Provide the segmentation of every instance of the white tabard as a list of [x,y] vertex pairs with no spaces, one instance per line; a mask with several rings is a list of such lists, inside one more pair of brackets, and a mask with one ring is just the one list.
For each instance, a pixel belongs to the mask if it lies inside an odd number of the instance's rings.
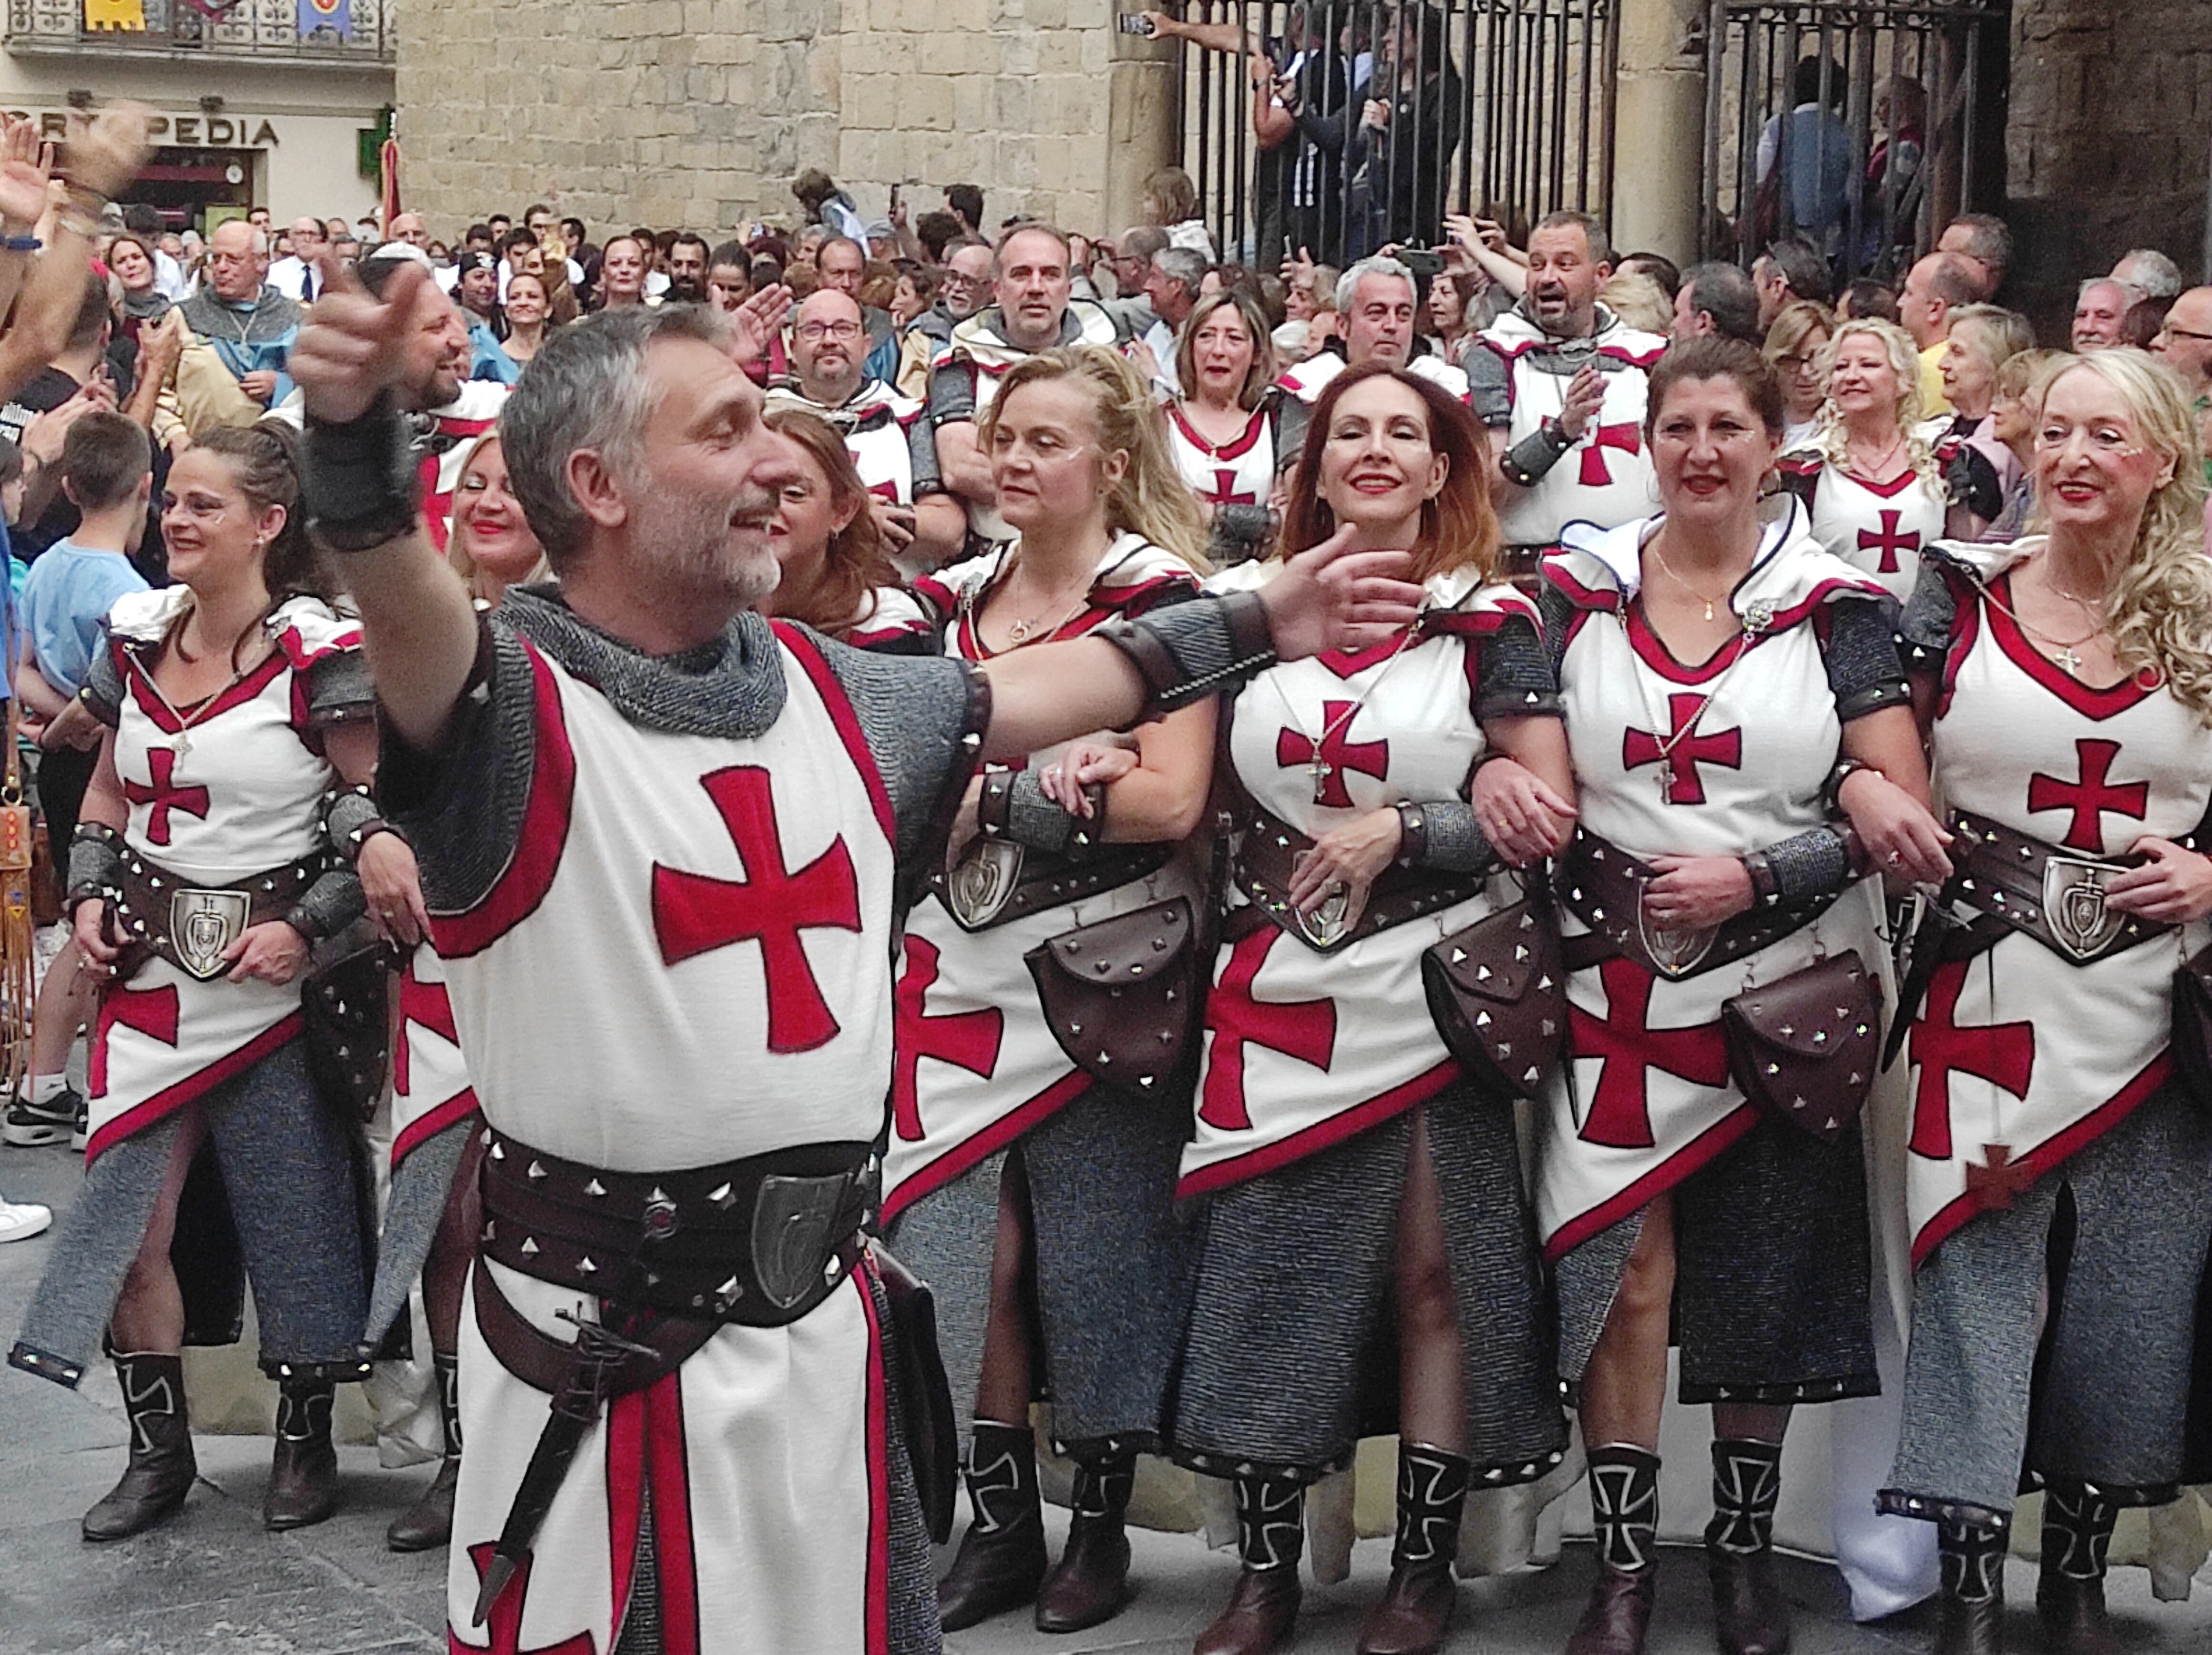
[[[635,1172],[714,1165],[804,1143],[872,1138],[890,1075],[892,821],[889,802],[848,703],[812,644],[779,624],[787,701],[772,726],[753,738],[686,736],[642,728],[534,646],[535,766],[519,845],[500,880],[468,911],[432,914],[453,1014],[486,1118],[504,1135],[574,1161]],[[537,1538],[529,1578],[502,1597],[496,1625],[471,1625],[479,1584],[551,1400],[503,1368],[466,1308],[461,1320],[460,1398],[465,1441],[447,1573],[453,1649],[605,1652],[630,1585],[642,1500],[652,1500],[661,1617],[670,1650],[873,1655],[887,1640],[888,1521],[884,1378],[872,1305],[857,1276],[798,1322],[779,1328],[725,1326],[672,1374],[613,1403],[585,1439]],[[558,1314],[595,1316],[593,1299],[484,1261],[508,1299],[542,1332],[571,1338]]]
[[812,414],[831,424],[842,436],[863,485],[871,494],[903,506],[915,503],[915,474],[911,443],[914,428],[925,414],[924,403],[902,396],[880,380],[869,379],[842,406],[830,409],[807,399],[794,385],[772,386],[765,395],[767,410],[794,409]]
[[[1577,606],[1560,671],[1582,826],[1634,856],[1742,856],[1822,824],[1821,792],[1838,755],[1842,732],[1815,624],[1824,607],[1842,594],[1879,595],[1869,579],[1827,555],[1805,532],[1802,508],[1788,502],[1765,531],[1758,562],[1729,598],[1746,631],[1700,667],[1678,664],[1645,623],[1640,604],[1640,547],[1660,525],[1656,518],[1603,532],[1574,530],[1544,573]],[[1743,991],[1855,948],[1870,969],[1879,969],[1879,882],[1858,882],[1814,922],[1741,960],[1674,981],[1616,956],[1571,974],[1571,1062],[1546,1109],[1537,1192],[1539,1229],[1553,1259],[1634,1212],[1714,1159],[1756,1125],[1756,1111],[1729,1077],[1719,1019],[1723,1003]],[[1571,937],[1588,929],[1562,907],[1562,931]]]
[[[1910,1066],[1913,1111],[1906,1190],[1916,1264],[1967,1219],[2109,1131],[2169,1077],[2172,973],[2212,937],[2212,927],[2201,921],[2087,964],[2071,965],[2031,936],[2008,931],[1984,955],[1938,967],[1899,1061]],[[2085,685],[2039,651],[2012,619],[2008,572],[2042,547],[2039,537],[2004,547],[1944,543],[1930,576],[1948,581],[1957,604],[1932,743],[1942,801],[2085,858],[2122,857],[2146,834],[2178,840],[2194,834],[2212,801],[2212,732],[2164,688],[2131,680],[2103,690]]]
[[398,982],[400,1029],[393,1047],[391,1165],[395,1168],[415,1149],[476,1111],[478,1106],[462,1052],[447,990],[444,964],[427,940],[415,948]]
[[[1486,889],[1457,904],[1323,954],[1270,922],[1218,952],[1206,1011],[1204,1060],[1194,1136],[1184,1154],[1177,1193],[1186,1197],[1246,1180],[1334,1145],[1437,1094],[1459,1074],[1429,1015],[1419,970],[1423,951],[1495,908],[1497,899]],[[1261,806],[1311,837],[1324,834],[1367,812],[1401,803],[1464,798],[1470,773],[1486,746],[1473,706],[1481,643],[1516,616],[1535,626],[1534,604],[1508,585],[1478,587],[1470,571],[1429,583],[1430,615],[1419,638],[1402,650],[1395,640],[1356,654],[1334,652],[1268,670],[1238,693],[1230,711],[1229,751],[1237,781]],[[1215,590],[1252,589],[1279,566],[1248,563],[1214,578]]]
[[491,381],[465,381],[455,401],[429,415],[430,432],[418,464],[425,524],[434,543],[442,554],[446,548],[461,469],[477,439],[494,429],[511,387]]
[[[124,597],[108,615],[110,647],[125,689],[114,738],[115,765],[130,810],[124,836],[131,849],[199,886],[219,888],[300,861],[321,847],[320,802],[339,779],[309,731],[308,673],[313,663],[360,645],[360,629],[310,597],[289,599],[267,622],[276,646],[249,674],[200,708],[185,708],[184,719],[160,695],[145,665],[191,604],[190,591],[181,585]],[[128,980],[106,988],[94,1029],[88,1067],[89,1156],[163,1118],[280,1047],[301,1031],[301,986],[198,979],[155,955]]]
[[1585,427],[1582,439],[1532,488],[1507,489],[1500,506],[1501,530],[1509,546],[1547,546],[1557,543],[1571,523],[1609,529],[1646,517],[1655,510],[1657,500],[1651,461],[1643,437],[1649,372],[1667,349],[1665,337],[1627,328],[1600,306],[1595,330],[1588,341],[1562,342],[1546,333],[1516,308],[1477,335],[1470,350],[1490,352],[1502,366],[1510,403],[1510,420],[1502,430],[1493,427],[1490,440],[1500,452],[1533,433],[1545,420],[1560,415],[1572,374],[1538,367],[1535,357],[1554,358],[1562,343],[1587,347],[1577,361],[1595,361],[1604,370],[1605,399]]
[[1165,430],[1179,475],[1202,502],[1210,505],[1267,505],[1273,489],[1276,467],[1273,409],[1266,401],[1251,411],[1243,431],[1230,442],[1216,445],[1193,427],[1179,402],[1170,401],[1164,409]]
[[[1172,861],[1159,872],[1072,903],[1041,909],[974,933],[963,931],[934,894],[914,908],[904,931],[896,1003],[897,1058],[893,1088],[893,1129],[885,1158],[884,1216],[886,1222],[1081,1095],[1092,1084],[1089,1073],[1074,1066],[1048,1028],[1023,956],[1051,937],[1181,894],[1197,903],[1200,892],[1180,864]],[[1132,534],[1117,537],[1099,564],[1085,609],[1049,635],[1055,640],[1080,636],[1110,619],[1140,614],[1173,595],[1195,591],[1196,577],[1183,561]],[[975,625],[981,603],[1019,549],[1017,541],[923,579],[917,585],[951,619],[946,649],[971,662],[990,658]],[[1042,768],[1066,751],[1064,744],[1028,755],[1022,767]]]
[[1919,576],[1921,551],[1943,536],[1948,496],[1940,481],[1930,481],[1910,468],[1886,483],[1871,483],[1831,463],[1816,451],[1784,457],[1781,468],[1791,476],[1794,490],[1810,505],[1812,534],[1826,550],[1876,580],[1902,605]]
[[[1346,368],[1347,360],[1332,351],[1324,351],[1284,371],[1276,383],[1307,403],[1316,403],[1327,385]],[[1469,393],[1466,374],[1459,368],[1432,354],[1411,357],[1404,366],[1407,372],[1435,383],[1463,402]]]

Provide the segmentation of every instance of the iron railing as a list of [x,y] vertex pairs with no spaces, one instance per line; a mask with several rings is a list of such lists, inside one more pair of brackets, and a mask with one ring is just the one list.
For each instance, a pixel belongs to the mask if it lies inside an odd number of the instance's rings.
[[[396,59],[400,0],[350,0],[349,37],[329,27],[303,36],[298,0],[237,0],[231,5],[196,4],[193,0],[139,0],[143,30],[88,26],[87,0],[7,0],[8,49],[18,53],[77,55],[93,53],[390,64]],[[118,8],[95,3],[89,10],[94,22],[113,14]]]
[[[1439,239],[1443,212],[1481,212],[1521,231],[1545,212],[1569,208],[1608,216],[1613,185],[1614,70],[1618,52],[1616,0],[1323,0],[1296,8],[1279,0],[1190,0],[1181,14],[1190,22],[1236,25],[1261,47],[1304,112],[1297,132],[1265,155],[1257,151],[1249,56],[1183,45],[1177,91],[1181,161],[1199,185],[1201,211],[1223,255],[1273,270],[1281,252],[1306,246],[1322,264],[1342,264],[1387,242],[1426,246]],[[1370,98],[1391,106],[1384,131],[1363,130]]]
[[1796,234],[1820,247],[1839,281],[1866,273],[1894,281],[1960,212],[1995,210],[2002,203],[2008,0],[1711,0],[1708,27],[1703,215],[1705,254],[1749,264],[1776,238]]

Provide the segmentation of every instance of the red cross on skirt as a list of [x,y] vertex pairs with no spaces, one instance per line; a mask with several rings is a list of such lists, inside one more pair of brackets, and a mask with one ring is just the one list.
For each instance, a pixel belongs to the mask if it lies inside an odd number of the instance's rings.
[[2027,802],[2031,811],[2064,809],[2072,813],[2063,844],[2098,856],[2103,853],[2102,814],[2112,814],[2142,821],[2146,815],[2148,789],[2146,782],[2110,785],[2107,781],[2109,771],[2120,749],[2120,743],[2104,738],[2076,739],[2078,780],[2070,783],[2040,773],[2030,776]]
[[1349,739],[1349,726],[1356,718],[1359,703],[1343,700],[1325,700],[1322,708],[1323,733],[1318,744],[1298,730],[1285,728],[1278,732],[1277,761],[1279,767],[1307,767],[1312,779],[1314,803],[1349,809],[1353,803],[1340,773],[1347,768],[1381,780],[1388,773],[1389,745],[1387,740],[1353,744]]
[[399,1001],[402,1027],[391,1058],[395,1094],[411,1097],[411,1050],[405,1033],[410,1026],[422,1027],[458,1047],[458,1032],[448,988],[443,982],[425,982],[418,979],[411,963],[401,978]]
[[1247,505],[1257,503],[1257,494],[1236,492],[1237,473],[1232,468],[1215,468],[1214,472],[1214,487],[1212,491],[1204,496],[1210,503],[1219,505],[1227,504]]
[[[491,1606],[488,1617],[488,1642],[480,1646],[463,1640],[457,1628],[449,1628],[449,1646],[455,1655],[595,1655],[594,1640],[589,1633],[578,1634],[556,1644],[524,1651],[520,1642],[520,1627],[534,1557],[525,1555],[507,1587]],[[481,1583],[497,1547],[491,1542],[472,1544],[468,1551]]]
[[1333,1060],[1337,1015],[1334,1001],[1328,998],[1289,1003],[1264,1003],[1253,997],[1254,982],[1268,953],[1284,934],[1270,924],[1237,942],[1215,992],[1206,997],[1206,1024],[1212,1037],[1200,1100],[1200,1118],[1219,1131],[1249,1130],[1244,1072],[1247,1046],[1256,1045],[1326,1070]]
[[1899,553],[1909,553],[1917,556],[1921,547],[1918,531],[1900,532],[1901,510],[1883,507],[1879,512],[1881,528],[1879,534],[1863,529],[1857,531],[1856,543],[1862,552],[1880,549],[1879,573],[1896,573],[1900,569]]
[[1597,426],[1592,433],[1590,440],[1581,451],[1579,482],[1585,487],[1601,487],[1609,485],[1613,480],[1603,451],[1609,447],[1633,455],[1640,451],[1641,434],[1638,425],[1632,422]]
[[88,1059],[88,1097],[103,1099],[108,1094],[109,1046],[112,1031],[118,1025],[138,1032],[173,1048],[179,1040],[179,994],[174,984],[142,991],[118,984],[110,985],[101,998]]
[[1956,1009],[1972,961],[1956,961],[1940,965],[1931,976],[1920,1016],[1911,1029],[1908,1045],[1909,1061],[1919,1066],[1910,1148],[1915,1155],[1945,1161],[1954,1155],[1950,1109],[1949,1077],[1954,1071],[1972,1075],[2023,1100],[2029,1088],[2035,1051],[2034,1028],[2027,1021],[1963,1027],[1955,1022]]
[[899,1138],[913,1142],[925,1136],[918,1105],[917,1078],[920,1062],[925,1057],[951,1064],[987,1080],[995,1072],[1003,1040],[1003,1013],[994,1007],[930,1016],[923,1009],[927,991],[938,979],[940,950],[933,943],[909,932],[905,943],[908,967],[896,985],[895,1001],[896,1052],[893,1085],[894,1126]]
[[1599,967],[1608,1008],[1603,1019],[1569,1004],[1571,1048],[1577,1057],[1604,1059],[1590,1107],[1579,1135],[1584,1142],[1620,1149],[1649,1149],[1656,1143],[1650,1122],[1648,1077],[1653,1069],[1698,1085],[1719,1086],[1729,1078],[1724,1036],[1719,1021],[1680,1028],[1653,1028],[1647,1026],[1654,977],[1642,968],[1619,956],[1605,960]]
[[205,820],[210,808],[210,792],[204,786],[179,788],[173,779],[179,755],[167,747],[153,747],[147,753],[152,777],[150,787],[125,779],[122,787],[129,803],[150,805],[147,832],[149,843],[167,846],[171,841],[171,812],[177,811]]
[[1661,789],[1666,803],[1703,804],[1707,799],[1697,767],[1701,762],[1734,769],[1741,768],[1741,731],[1736,728],[1703,735],[1691,733],[1711,697],[1683,693],[1668,698],[1671,728],[1664,736],[1631,728],[1623,734],[1623,765],[1630,771],[1650,765],[1664,764]]
[[856,878],[849,852],[841,834],[807,866],[793,874],[786,866],[768,770],[757,766],[738,766],[709,773],[701,779],[737,847],[747,878],[734,882],[653,864],[651,889],[653,923],[665,964],[670,966],[742,940],[761,944],[768,1009],[768,1046],[772,1052],[787,1053],[817,1048],[836,1035],[839,1025],[825,1003],[799,936],[807,929],[862,930]]

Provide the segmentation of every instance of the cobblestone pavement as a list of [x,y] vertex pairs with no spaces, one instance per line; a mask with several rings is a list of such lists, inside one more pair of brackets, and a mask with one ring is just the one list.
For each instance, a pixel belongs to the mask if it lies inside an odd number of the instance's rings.
[[[345,1506],[328,1525],[283,1537],[263,1532],[258,1511],[270,1452],[266,1439],[203,1435],[198,1442],[201,1481],[179,1519],[130,1543],[93,1548],[80,1541],[77,1519],[120,1471],[125,1433],[112,1383],[95,1377],[75,1395],[12,1370],[0,1370],[0,1655],[428,1655],[444,1649],[443,1555],[402,1557],[383,1547],[382,1529],[413,1498],[427,1471],[383,1472],[368,1448],[342,1450]],[[1224,1599],[1234,1570],[1226,1555],[1206,1553],[1191,1536],[1134,1535],[1139,1598],[1122,1617],[1087,1634],[1046,1639],[1016,1615],[946,1640],[949,1655],[1182,1654]],[[1577,1612],[1589,1565],[1587,1549],[1571,1546],[1559,1568],[1464,1585],[1449,1649],[1452,1655],[1556,1655]],[[1789,1561],[1785,1576],[1798,1611],[1796,1655],[1917,1655],[1929,1645],[1924,1610],[1870,1628],[1850,1624],[1833,1571],[1811,1561]],[[2189,1604],[2153,1604],[2142,1571],[2122,1570],[2112,1583],[2122,1644],[2132,1655],[2203,1655],[2212,1647],[2212,1590],[2202,1585]],[[1347,1652],[1388,1569],[1388,1543],[1358,1545],[1351,1581],[1310,1591],[1293,1652]],[[1713,1648],[1699,1558],[1691,1551],[1668,1551],[1662,1563],[1659,1617],[1650,1655],[1705,1655]],[[60,1150],[0,1152],[0,1186],[10,1198],[65,1206],[77,1183],[74,1160]],[[0,1338],[10,1339],[51,1244],[46,1237],[0,1248]],[[2014,1607],[2011,1646],[2020,1655],[2039,1651],[2032,1607]],[[2008,1582],[2014,1605],[2032,1604],[2033,1572],[2014,1562]],[[1065,1516],[1049,1514],[1056,1543]]]

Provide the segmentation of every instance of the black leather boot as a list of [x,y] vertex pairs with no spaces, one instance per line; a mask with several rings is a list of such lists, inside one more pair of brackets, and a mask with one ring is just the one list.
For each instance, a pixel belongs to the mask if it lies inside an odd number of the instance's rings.
[[114,1488],[85,1513],[81,1528],[86,1541],[116,1541],[138,1533],[161,1521],[181,1507],[197,1474],[179,1355],[131,1354],[113,1356],[131,1431],[128,1467]]
[[1600,1569],[1585,1610],[1567,1645],[1567,1655],[1642,1655],[1656,1593],[1656,1554],[1660,1461],[1658,1456],[1632,1445],[1612,1445],[1589,1452],[1588,1475]]
[[1772,1547],[1774,1521],[1779,1491],[1781,1446],[1747,1440],[1722,1440],[1712,1444],[1714,1513],[1704,1539],[1714,1602],[1717,1640],[1723,1655],[1785,1655],[1792,1640],[1789,1608],[1776,1578]]
[[1396,1531],[1391,1574],[1383,1596],[1367,1617],[1355,1646],[1357,1655],[1433,1655],[1441,1647],[1456,1600],[1453,1572],[1471,1468],[1466,1457],[1401,1440],[1399,1454]]
[[449,1542],[462,1446],[457,1382],[458,1357],[452,1353],[433,1352],[433,1364],[438,1386],[445,1453],[431,1483],[411,1507],[392,1521],[387,1531],[387,1546],[397,1552],[416,1552],[445,1545]]
[[264,1527],[271,1531],[285,1531],[320,1524],[335,1512],[337,1503],[337,1456],[331,1433],[336,1386],[329,1380],[294,1376],[280,1379],[276,1422],[276,1440],[264,1509]]
[[1135,1452],[1112,1446],[1093,1460],[1078,1463],[1073,1489],[1071,1525],[1066,1550],[1037,1595],[1035,1623],[1042,1633],[1070,1633],[1097,1626],[1116,1616],[1133,1596],[1127,1582],[1131,1555],[1124,1519],[1133,1486]]
[[2104,1590],[2109,1546],[2120,1507],[2080,1482],[2047,1483],[2042,1531],[2042,1560],[2036,1600],[2047,1650],[2053,1655],[2119,1655],[2120,1646],[2107,1621]]
[[942,1626],[947,1632],[964,1629],[997,1615],[1033,1603],[1048,1565],[1039,1497],[1034,1436],[1028,1425],[1015,1427],[978,1421],[974,1425],[965,1480],[974,1515],[950,1569],[937,1587]]
[[1946,1518],[1938,1524],[1941,1590],[1938,1632],[1933,1655],[2002,1655],[2003,1564],[2008,1548],[2008,1528],[2006,1525],[1979,1525]]
[[1193,1655],[1269,1655],[1290,1638],[1303,1595],[1298,1570],[1304,1540],[1304,1485],[1288,1477],[1238,1476],[1234,1484],[1238,1524],[1241,1571],[1228,1606],[1197,1638]]

